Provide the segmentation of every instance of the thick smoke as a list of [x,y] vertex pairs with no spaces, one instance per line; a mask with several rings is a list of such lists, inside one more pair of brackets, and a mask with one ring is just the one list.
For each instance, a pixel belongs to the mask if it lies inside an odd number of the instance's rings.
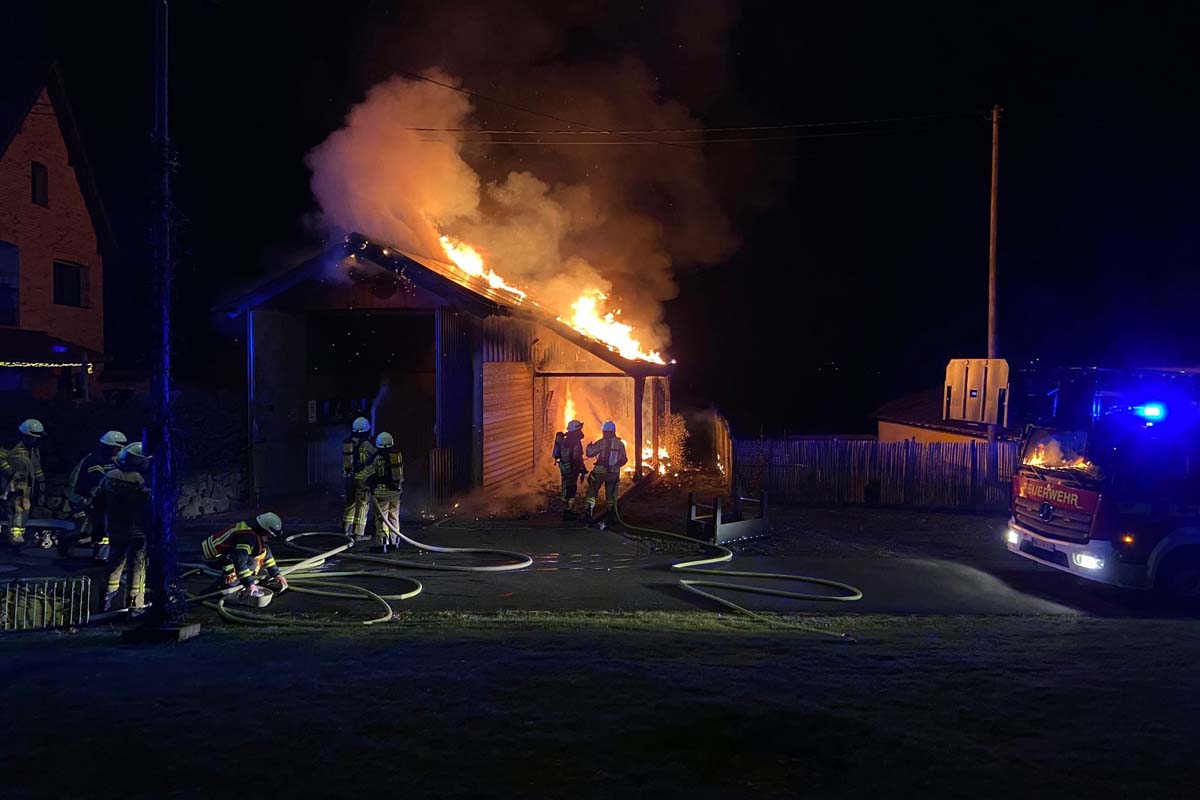
[[[610,141],[623,144],[483,145],[480,140],[522,140],[534,137],[479,134],[476,130],[563,128],[567,126],[410,78],[394,76],[377,83],[349,113],[345,125],[309,154],[313,190],[329,226],[357,231],[413,253],[445,260],[437,236],[447,233],[479,249],[489,267],[557,313],[564,315],[583,289],[595,288],[612,294],[611,307],[621,307],[624,320],[636,326],[644,344],[661,347],[670,340],[661,318],[662,303],[676,295],[675,268],[716,262],[728,255],[736,243],[711,183],[703,152],[698,146],[649,144],[632,137],[593,135],[546,137],[542,140],[587,142]],[[661,88],[642,60],[627,55],[572,64],[553,56],[563,42],[564,19],[525,18],[515,47],[478,50],[473,43],[504,24],[484,5],[453,9],[460,24],[458,38],[440,39],[439,63],[422,71],[430,77],[596,128],[615,129],[697,128],[703,126],[682,103],[661,97]],[[444,26],[445,10],[430,13],[423,30],[410,19],[410,29],[436,34]],[[503,52],[499,63],[486,61],[487,52]],[[412,129],[467,129],[467,134]]]

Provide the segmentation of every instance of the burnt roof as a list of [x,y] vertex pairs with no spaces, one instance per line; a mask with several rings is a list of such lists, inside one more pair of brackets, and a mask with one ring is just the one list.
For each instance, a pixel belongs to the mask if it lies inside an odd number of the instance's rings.
[[219,305],[216,310],[235,316],[265,303],[283,292],[319,275],[324,264],[353,254],[356,258],[392,272],[443,298],[476,317],[505,316],[537,323],[546,327],[565,339],[630,376],[670,375],[672,366],[625,358],[598,341],[581,334],[535,303],[517,304],[506,293],[495,290],[484,281],[476,281],[470,286],[451,276],[453,265],[426,257],[408,253],[374,242],[359,234],[351,234],[345,242],[284,272],[264,280]]
[[25,57],[9,52],[0,59],[0,158],[6,152],[43,90],[47,92],[54,106],[58,123],[68,150],[69,161],[74,170],[96,231],[99,247],[106,256],[115,256],[115,239],[94,178],[57,63],[46,59]]

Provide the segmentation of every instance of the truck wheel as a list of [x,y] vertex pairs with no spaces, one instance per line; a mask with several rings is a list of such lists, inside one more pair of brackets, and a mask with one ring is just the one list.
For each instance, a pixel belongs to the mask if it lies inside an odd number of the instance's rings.
[[1156,577],[1154,588],[1159,595],[1175,603],[1191,605],[1200,604],[1200,554],[1192,553],[1173,555],[1160,568]]

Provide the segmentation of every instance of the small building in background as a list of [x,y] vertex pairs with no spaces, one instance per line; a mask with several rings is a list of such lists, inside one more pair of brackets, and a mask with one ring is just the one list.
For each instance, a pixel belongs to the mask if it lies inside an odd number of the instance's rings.
[[345,243],[262,282],[222,305],[219,310],[245,325],[252,488],[259,500],[342,486],[341,442],[356,415],[371,418],[374,431],[390,431],[404,455],[406,505],[415,510],[437,507],[453,497],[480,490],[491,498],[528,492],[557,475],[550,458],[554,435],[573,417],[583,421],[586,442],[599,438],[601,422],[612,418],[628,447],[629,471],[659,468],[670,412],[669,365],[627,359],[597,341],[583,336],[533,303],[522,303],[446,263],[398,251],[355,235]]
[[1009,438],[1020,434],[1009,430],[1011,389],[1008,363],[1002,359],[952,359],[947,365],[945,382],[942,386],[904,396],[884,404],[872,415],[877,423],[877,437],[879,442],[898,442],[911,441],[921,443],[987,441],[990,436]]
[[54,65],[5,64],[0,76],[0,392],[24,393],[40,399],[87,394],[89,375],[94,373],[104,354],[103,247],[112,239],[59,72]]

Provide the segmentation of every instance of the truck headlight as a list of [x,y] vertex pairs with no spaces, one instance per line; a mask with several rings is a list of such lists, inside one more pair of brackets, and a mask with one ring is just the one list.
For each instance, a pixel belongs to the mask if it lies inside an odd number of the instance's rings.
[[1088,570],[1098,570],[1103,568],[1104,564],[1103,559],[1087,553],[1075,553],[1073,556],[1073,561],[1075,565]]
[[1008,544],[1015,545],[1019,544],[1021,537],[1017,531],[1011,528],[1010,527],[1007,531],[1006,537]]

